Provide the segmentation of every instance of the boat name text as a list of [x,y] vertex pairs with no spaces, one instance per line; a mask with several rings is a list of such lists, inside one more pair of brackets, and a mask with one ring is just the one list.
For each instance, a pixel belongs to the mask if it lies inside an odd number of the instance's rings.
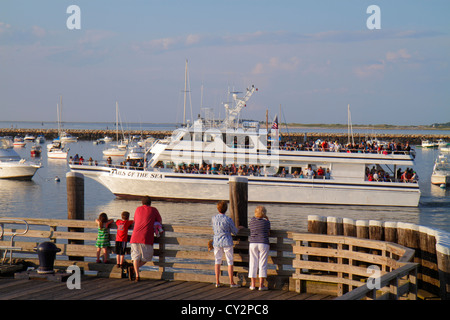
[[138,171],[124,170],[116,169],[112,169],[111,171],[111,175],[127,177],[139,178],[148,179],[162,179],[162,174],[160,173],[148,172]]

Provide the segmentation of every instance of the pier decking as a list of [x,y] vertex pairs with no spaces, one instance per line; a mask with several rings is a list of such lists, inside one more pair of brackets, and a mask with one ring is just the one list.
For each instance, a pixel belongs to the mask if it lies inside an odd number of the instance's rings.
[[0,278],[0,300],[120,300],[245,300],[328,300],[336,298],[330,295],[306,293],[299,294],[294,292],[284,290],[252,291],[247,287],[231,288],[225,285],[217,289],[212,283],[184,281],[175,281],[144,279],[137,283],[124,279],[103,278],[88,276],[84,276],[81,281],[81,289],[68,289],[65,282],[4,278]]

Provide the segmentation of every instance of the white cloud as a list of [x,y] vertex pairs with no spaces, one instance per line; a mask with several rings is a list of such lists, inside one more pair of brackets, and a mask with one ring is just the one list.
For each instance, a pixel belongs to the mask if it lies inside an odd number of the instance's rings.
[[44,28],[37,26],[33,26],[32,29],[32,34],[38,37],[44,37],[46,34],[46,32]]
[[381,74],[385,69],[385,63],[383,60],[378,63],[373,63],[368,65],[360,66],[354,68],[354,73],[359,77],[363,78],[370,77]]
[[387,52],[386,55],[386,60],[390,62],[394,62],[404,60],[410,59],[412,57],[411,54],[408,53],[406,49],[399,49],[398,51],[394,52]]
[[300,63],[300,59],[294,56],[288,59],[281,59],[278,57],[271,57],[266,63],[260,62],[255,65],[252,70],[252,74],[256,75],[274,72],[279,71],[293,71],[297,69]]

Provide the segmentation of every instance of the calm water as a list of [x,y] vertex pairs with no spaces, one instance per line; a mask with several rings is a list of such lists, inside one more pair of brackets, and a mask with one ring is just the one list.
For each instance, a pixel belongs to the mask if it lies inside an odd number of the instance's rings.
[[[400,221],[438,228],[444,231],[450,232],[450,188],[442,189],[437,186],[431,185],[430,180],[433,164],[438,154],[438,150],[416,148],[416,167],[420,180],[420,187],[422,194],[419,207],[415,208],[320,205],[266,205],[274,229],[286,229],[292,231],[306,231],[308,215],[315,214],[324,216],[345,217],[355,219],[372,219],[386,221]],[[39,160],[44,166],[38,170],[32,181],[16,181],[0,180],[0,216],[40,218],[52,218],[67,219],[66,174],[69,170],[65,160],[47,159],[46,151]],[[141,204],[137,201],[116,200],[113,194],[103,186],[86,177],[85,182],[85,218],[94,220],[100,212],[105,212],[112,218],[116,219],[120,217],[120,213],[125,210],[133,214],[136,207]],[[211,216],[217,212],[214,204],[179,203],[159,202],[152,202],[158,208],[162,215],[164,223],[177,224],[195,224],[209,227]],[[103,159],[102,149],[108,148],[108,144],[96,145],[88,141],[69,144],[69,156],[77,153],[85,158]],[[14,148],[21,156],[30,159],[30,150],[32,143],[28,142],[25,148]],[[250,204],[249,209],[249,216],[251,216],[256,205]],[[55,181],[55,177],[60,177],[60,182]]]

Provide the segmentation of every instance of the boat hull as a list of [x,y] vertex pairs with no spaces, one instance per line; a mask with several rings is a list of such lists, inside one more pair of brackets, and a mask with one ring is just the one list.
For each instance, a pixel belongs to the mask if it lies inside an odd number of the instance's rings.
[[40,167],[39,165],[35,165],[15,163],[4,163],[0,162],[0,179],[4,179],[27,180],[31,180],[36,172]]
[[[260,203],[323,204],[354,205],[385,206],[403,206],[414,207],[418,206],[420,195],[418,183],[391,183],[362,181],[358,183],[345,181],[318,179],[280,178],[272,177],[260,177],[248,176],[248,201]],[[91,166],[71,165],[72,171],[78,172],[96,180],[107,188],[119,198],[133,199],[148,195],[156,200],[207,202],[212,202],[229,198],[229,176],[223,175],[182,174],[152,171],[129,170]]]
[[450,185],[450,176],[448,175],[443,175],[433,174],[431,177],[431,183],[435,185],[440,185],[444,184],[446,185]]

